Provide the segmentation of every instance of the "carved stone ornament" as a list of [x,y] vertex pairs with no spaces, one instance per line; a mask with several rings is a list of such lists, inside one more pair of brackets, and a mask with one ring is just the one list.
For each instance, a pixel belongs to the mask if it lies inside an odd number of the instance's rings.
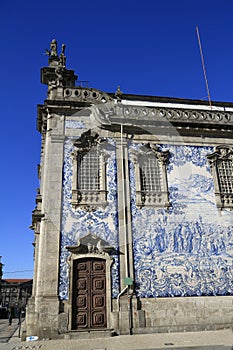
[[77,149],[79,153],[85,153],[89,151],[91,147],[97,145],[95,144],[102,142],[97,138],[100,136],[96,132],[92,130],[88,130],[88,131],[82,134],[81,138],[76,140],[74,143],[74,145]]
[[223,160],[228,160],[228,159],[232,161],[233,159],[233,149],[231,146],[225,145],[220,145],[215,147],[215,151],[211,154],[207,155],[207,158],[209,162],[211,168],[215,165],[216,161]]
[[152,143],[149,143],[141,147],[140,151],[139,149],[139,154],[143,154],[154,155],[159,161],[160,162],[164,165],[165,164],[167,164],[169,155],[169,151],[164,151],[162,152],[160,151],[158,146]]
[[89,234],[77,240],[77,245],[71,246],[66,246],[66,249],[70,251],[70,252],[74,254],[78,254],[93,253],[102,255],[109,254],[110,252],[115,250],[114,247],[110,246],[107,242],[102,239],[94,234],[90,233]]

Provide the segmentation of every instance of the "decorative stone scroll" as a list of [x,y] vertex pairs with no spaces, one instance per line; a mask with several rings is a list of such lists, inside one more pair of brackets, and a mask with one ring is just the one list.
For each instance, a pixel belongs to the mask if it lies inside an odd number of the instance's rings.
[[89,233],[89,234],[77,240],[77,245],[72,246],[68,246],[65,248],[71,252],[71,253],[76,254],[80,254],[93,253],[101,255],[109,254],[109,252],[114,251],[114,247],[110,246],[109,245],[106,241],[95,235],[96,234]]

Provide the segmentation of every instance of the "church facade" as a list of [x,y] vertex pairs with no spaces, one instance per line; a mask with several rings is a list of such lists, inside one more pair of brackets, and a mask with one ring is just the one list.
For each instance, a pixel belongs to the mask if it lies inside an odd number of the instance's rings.
[[48,86],[47,99],[38,108],[37,128],[41,135],[41,159],[38,171],[40,184],[32,217],[32,227],[35,233],[35,260],[33,294],[27,307],[25,335],[36,335],[42,338],[85,336],[159,332],[207,330],[232,327],[233,301],[233,139],[233,103],[213,102],[211,106],[206,101],[123,94],[119,87],[115,93],[107,93],[94,88],[75,86],[77,77],[72,70],[66,68],[65,46],[58,55],[56,40],[52,41],[49,52],[49,65],[41,69],[41,81]]

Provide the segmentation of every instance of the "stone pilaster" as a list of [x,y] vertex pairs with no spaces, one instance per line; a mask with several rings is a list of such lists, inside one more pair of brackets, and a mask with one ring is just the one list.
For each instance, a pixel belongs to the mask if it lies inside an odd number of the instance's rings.
[[131,277],[133,280],[133,262],[132,239],[131,214],[130,211],[130,189],[129,172],[128,145],[127,140],[122,138],[118,138],[116,142],[117,173],[118,199],[118,209],[119,231],[119,250],[123,253],[120,257],[120,286],[121,290],[125,287],[124,282],[124,277]]
[[60,234],[61,217],[62,189],[63,150],[64,146],[64,117],[60,115],[49,115],[47,129],[44,152],[43,165],[43,170],[41,176],[41,190],[42,200],[41,211],[44,216],[41,221],[40,230],[38,237],[37,248],[38,252],[36,277],[35,284],[35,312],[38,316],[37,332],[40,338],[51,338],[56,337],[58,330],[59,301],[58,296],[59,270]]

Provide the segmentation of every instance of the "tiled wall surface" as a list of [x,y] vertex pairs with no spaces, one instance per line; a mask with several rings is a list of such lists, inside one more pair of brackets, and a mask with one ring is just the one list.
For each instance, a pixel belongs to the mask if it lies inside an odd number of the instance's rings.
[[[138,296],[143,297],[190,296],[211,295],[226,295],[233,292],[233,238],[232,234],[233,222],[233,213],[229,210],[220,211],[216,208],[213,181],[206,155],[214,151],[212,147],[160,145],[162,150],[169,150],[170,156],[167,170],[170,204],[170,208],[138,208],[135,204],[135,171],[133,161],[129,163],[130,173],[131,203],[135,277]],[[63,215],[61,239],[60,272],[60,299],[68,299],[68,266],[66,261],[68,256],[67,245],[76,245],[77,239],[92,232],[113,246],[118,248],[117,196],[116,173],[116,163],[114,147],[110,147],[108,151],[109,155],[107,170],[108,207],[91,212],[71,208],[72,160],[71,154],[73,150],[72,140],[68,139],[65,144],[64,156],[63,205]],[[115,298],[119,292],[118,280],[118,258],[114,255],[115,261],[112,268],[112,294]],[[129,148],[129,160],[133,149],[137,149],[140,145],[131,144]],[[110,139],[108,141],[111,145],[115,146],[114,140]],[[69,128],[74,127],[70,123]]]

